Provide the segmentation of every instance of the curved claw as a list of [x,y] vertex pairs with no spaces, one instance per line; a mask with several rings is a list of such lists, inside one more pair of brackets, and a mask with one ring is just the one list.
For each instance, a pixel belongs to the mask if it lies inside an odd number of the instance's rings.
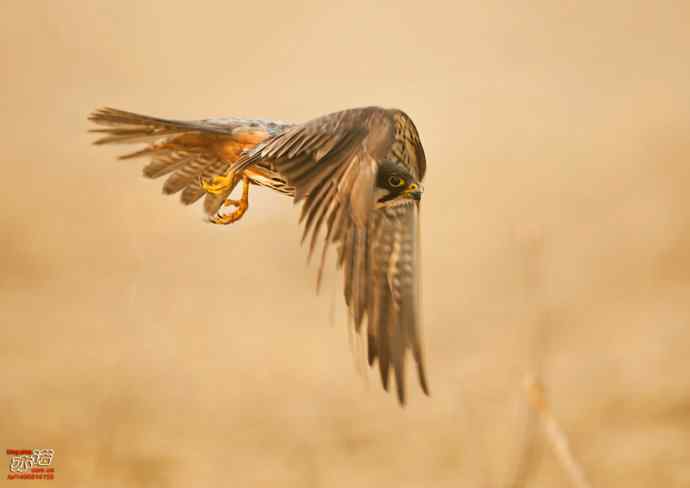
[[248,208],[248,204],[249,178],[245,175],[242,176],[243,184],[243,192],[240,200],[226,199],[223,203],[224,208],[231,205],[237,207],[235,211],[226,215],[217,214],[209,218],[210,222],[221,225],[227,225],[237,221],[245,214]]
[[214,224],[223,225],[227,225],[235,222],[241,218],[246,212],[248,206],[239,204],[241,205],[237,205],[238,208],[233,212],[225,215],[217,214],[210,218],[210,221]]

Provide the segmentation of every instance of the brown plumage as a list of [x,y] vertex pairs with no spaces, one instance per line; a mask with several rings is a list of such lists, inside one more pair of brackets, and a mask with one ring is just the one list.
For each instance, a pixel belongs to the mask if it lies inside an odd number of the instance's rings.
[[[426,165],[424,152],[416,129],[410,118],[401,111],[369,107],[338,112],[298,125],[263,120],[230,118],[185,122],[151,118],[112,109],[103,109],[90,116],[91,121],[110,127],[94,130],[104,135],[95,143],[148,142],[147,148],[125,155],[122,159],[150,156],[152,161],[144,168],[144,175],[154,178],[169,174],[164,186],[164,193],[182,192],[182,201],[187,204],[196,201],[211,187],[215,193],[206,195],[205,207],[210,216],[217,212],[243,174],[250,183],[268,187],[294,197],[295,202],[302,202],[303,242],[307,240],[310,257],[322,235],[322,243],[317,284],[321,279],[327,251],[334,243],[338,250],[338,265],[344,271],[344,296],[357,332],[366,323],[369,365],[378,362],[383,387],[388,390],[390,368],[394,374],[399,402],[405,403],[404,373],[406,352],[410,350],[417,366],[417,373],[423,392],[428,392],[419,328],[419,202]],[[202,182],[215,178],[224,184],[207,186]]]

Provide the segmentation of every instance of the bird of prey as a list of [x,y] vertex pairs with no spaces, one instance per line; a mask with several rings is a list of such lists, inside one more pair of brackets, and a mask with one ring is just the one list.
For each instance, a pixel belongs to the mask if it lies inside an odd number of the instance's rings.
[[[308,240],[309,257],[319,241],[323,242],[317,285],[320,281],[327,250],[334,244],[338,251],[337,264],[344,273],[344,296],[355,329],[359,334],[366,323],[368,364],[372,366],[377,362],[384,389],[389,390],[389,369],[393,370],[399,402],[405,404],[404,368],[407,352],[411,350],[422,390],[429,395],[419,328],[419,210],[426,160],[417,130],[411,119],[401,110],[368,107],[340,111],[300,124],[259,119],[215,118],[193,121],[168,120],[107,108],[94,111],[88,119],[104,127],[91,130],[102,135],[94,144],[127,143],[146,143],[142,149],[123,155],[119,159],[150,158],[142,174],[154,179],[168,174],[162,189],[165,194],[181,193],[181,201],[188,205],[204,197],[204,209],[214,224],[230,224],[240,219],[248,209],[250,185],[263,186],[292,197],[295,203],[301,202],[302,242]],[[240,182],[242,186],[241,198],[233,200],[229,195]]]

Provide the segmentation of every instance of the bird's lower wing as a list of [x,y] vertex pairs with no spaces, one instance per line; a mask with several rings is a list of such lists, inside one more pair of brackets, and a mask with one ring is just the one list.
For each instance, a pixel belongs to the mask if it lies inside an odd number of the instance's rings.
[[[405,363],[408,350],[412,351],[421,387],[425,393],[429,394],[420,336],[418,250],[418,206],[410,202],[398,206],[372,210],[366,232],[351,229],[341,248],[340,263],[344,267],[346,300],[355,314],[355,322],[360,319],[357,315],[367,313],[368,361],[371,367],[377,360],[383,386],[387,391],[389,383],[389,370],[393,369],[398,397],[401,403],[405,403]],[[360,255],[363,249],[367,252],[365,256]]]

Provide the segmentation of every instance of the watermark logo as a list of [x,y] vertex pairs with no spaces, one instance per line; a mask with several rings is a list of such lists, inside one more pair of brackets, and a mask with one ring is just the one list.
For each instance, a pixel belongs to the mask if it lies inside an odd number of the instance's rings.
[[54,480],[54,469],[52,465],[54,457],[54,449],[7,449],[6,453],[9,457],[9,473],[6,479],[11,480],[25,479],[30,480]]

